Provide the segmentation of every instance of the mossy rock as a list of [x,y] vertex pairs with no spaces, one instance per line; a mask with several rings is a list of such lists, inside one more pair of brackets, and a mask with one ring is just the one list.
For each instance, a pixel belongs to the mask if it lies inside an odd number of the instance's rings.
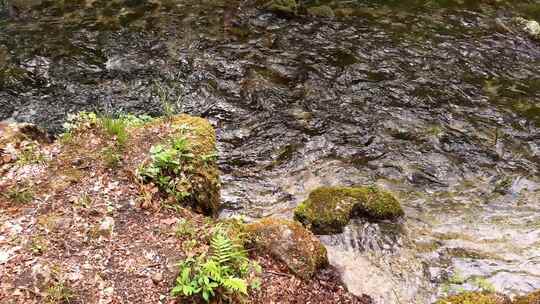
[[264,6],[269,10],[271,11],[288,14],[296,14],[299,6],[297,0],[271,0],[266,2]]
[[351,217],[355,215],[363,215],[373,219],[392,219],[403,215],[404,213],[399,202],[390,192],[382,190],[374,186],[366,187],[321,187],[311,192],[308,198],[295,209],[294,218],[308,227],[316,234],[326,234],[339,233],[343,231],[343,227],[347,225]]
[[325,5],[320,5],[322,6],[317,6],[311,7],[307,9],[308,14],[312,16],[325,17],[332,18],[330,17],[335,17],[335,14],[333,9],[329,6]]
[[438,300],[435,304],[511,304],[510,299],[506,296],[498,293],[480,292],[466,292],[459,294],[455,295],[442,299]]
[[518,297],[513,301],[513,304],[540,304],[540,290],[538,290],[534,292],[529,294],[529,295]]
[[252,247],[262,253],[269,253],[275,258],[286,264],[291,271],[299,277],[305,279],[309,279],[321,268],[327,266],[328,262],[326,249],[315,235],[294,221],[283,220],[271,218],[266,218],[246,226],[247,240],[248,247]]

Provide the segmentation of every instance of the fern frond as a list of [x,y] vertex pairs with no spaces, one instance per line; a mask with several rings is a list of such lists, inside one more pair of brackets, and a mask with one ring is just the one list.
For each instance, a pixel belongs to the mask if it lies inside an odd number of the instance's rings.
[[230,291],[235,292],[239,292],[243,294],[247,294],[247,284],[245,280],[243,279],[238,278],[234,277],[228,277],[230,278],[225,278],[222,283],[225,288]]
[[216,233],[212,238],[211,243],[212,255],[212,259],[218,263],[222,265],[230,261],[233,255],[234,255],[235,247],[233,243],[229,238],[224,235],[220,233]]

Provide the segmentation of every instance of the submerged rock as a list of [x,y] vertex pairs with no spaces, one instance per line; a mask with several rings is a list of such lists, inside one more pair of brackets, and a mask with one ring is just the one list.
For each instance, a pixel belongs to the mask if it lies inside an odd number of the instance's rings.
[[323,17],[335,17],[335,14],[333,10],[330,6],[324,5],[320,5],[322,6],[316,6],[308,8],[307,11],[309,15]]
[[299,221],[312,230],[315,234],[328,234],[339,233],[343,231],[343,227],[348,224],[351,217],[357,214],[361,214],[373,219],[392,219],[403,215],[404,213],[399,202],[390,192],[382,190],[374,186],[366,187],[321,187],[310,193],[309,197],[296,208],[294,215],[295,219]]
[[321,268],[328,264],[327,251],[317,237],[296,222],[270,218],[266,218],[254,223],[247,225],[246,229],[248,236],[248,242],[259,251],[269,253],[275,258],[285,263],[293,273],[304,279],[309,279]]
[[529,294],[529,295],[518,297],[514,300],[513,304],[540,304],[540,290],[538,290],[534,292]]
[[272,0],[268,2],[267,1],[266,7],[267,5],[268,9],[276,12],[280,12],[290,14],[295,14],[298,8],[298,4],[296,0]]
[[526,32],[531,38],[540,40],[540,25],[537,21],[533,20],[529,20],[519,17],[514,19],[516,23],[520,26],[522,30]]
[[460,294],[451,296],[437,301],[435,304],[511,304],[510,299],[506,296],[498,293],[478,292],[465,292]]

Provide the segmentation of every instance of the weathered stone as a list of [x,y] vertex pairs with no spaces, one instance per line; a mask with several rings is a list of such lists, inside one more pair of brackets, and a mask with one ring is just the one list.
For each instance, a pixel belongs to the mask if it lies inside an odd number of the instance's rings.
[[157,272],[153,274],[152,277],[151,277],[154,284],[159,284],[162,280],[163,282],[163,274],[161,272]]
[[269,253],[275,258],[285,263],[293,273],[304,279],[308,279],[314,275],[318,270],[328,264],[327,252],[325,248],[316,236],[297,223],[290,221],[270,218],[266,218],[254,223],[247,225],[246,229],[248,237],[248,245],[252,246],[261,252],[265,253]]
[[111,217],[105,217],[102,221],[98,229],[98,234],[102,236],[109,237],[112,235],[114,228],[114,224],[115,222],[113,218]]
[[535,39],[540,40],[540,25],[537,21],[533,20],[529,20],[519,17],[518,17],[514,19],[516,23],[520,26],[523,31],[528,34],[531,38]]

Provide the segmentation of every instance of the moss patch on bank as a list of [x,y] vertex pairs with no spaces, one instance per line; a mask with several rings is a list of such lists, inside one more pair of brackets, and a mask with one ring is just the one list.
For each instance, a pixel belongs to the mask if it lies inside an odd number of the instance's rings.
[[398,200],[388,191],[382,190],[375,186],[368,186],[366,187],[321,187],[311,192],[308,198],[297,207],[294,214],[294,218],[310,228],[314,233],[321,234],[341,233],[353,215],[362,215],[372,219],[392,219],[403,215],[404,213]]
[[507,296],[500,294],[496,293],[482,292],[465,292],[460,294],[451,296],[443,299],[438,300],[435,304],[511,304],[510,300]]

